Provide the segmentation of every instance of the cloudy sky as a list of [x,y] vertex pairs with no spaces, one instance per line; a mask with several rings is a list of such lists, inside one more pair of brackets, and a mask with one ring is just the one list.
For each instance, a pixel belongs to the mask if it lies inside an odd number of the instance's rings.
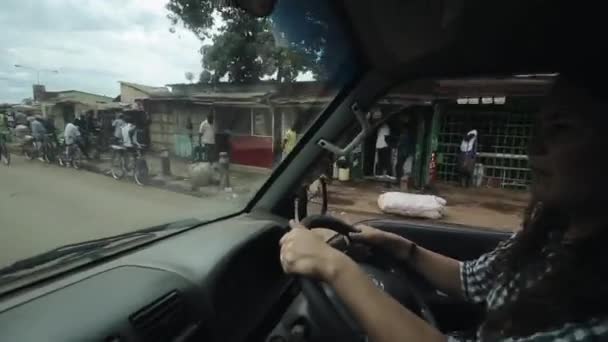
[[40,81],[50,90],[76,89],[115,97],[119,92],[118,81],[127,81],[152,85],[162,85],[170,83],[185,82],[184,73],[188,71],[198,74],[201,70],[199,49],[202,43],[190,32],[179,26],[174,34],[169,32],[170,25],[164,5],[168,0],[0,0],[0,102],[17,102],[24,98],[32,96],[31,85],[36,82],[36,72],[21,68],[15,68],[15,64],[41,69],[57,69],[59,74],[40,72]]

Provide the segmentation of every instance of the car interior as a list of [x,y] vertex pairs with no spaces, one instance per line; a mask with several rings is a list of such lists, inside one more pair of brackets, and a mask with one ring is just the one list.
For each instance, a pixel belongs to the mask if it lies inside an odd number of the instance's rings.
[[[0,341],[278,341],[365,340],[365,335],[329,288],[315,281],[283,274],[279,260],[279,239],[289,229],[288,220],[299,216],[295,188],[314,172],[320,159],[329,151],[341,153],[350,149],[349,142],[339,141],[340,136],[358,122],[357,108],[365,110],[394,86],[410,80],[444,77],[506,76],[515,74],[560,72],[568,68],[575,68],[592,55],[585,39],[601,21],[579,20],[596,12],[588,7],[545,1],[522,2],[418,0],[330,1],[336,20],[344,29],[354,49],[356,61],[352,78],[306,132],[291,153],[275,168],[271,176],[242,211],[152,240],[18,287],[0,297]],[[374,251],[358,261],[370,275],[383,283],[385,291],[445,333],[474,328],[483,318],[483,309],[439,293],[406,267]],[[510,234],[459,227],[381,219],[366,222],[372,226],[404,236],[424,247],[460,260],[472,259],[492,249]],[[345,231],[344,222],[323,214],[298,218],[309,227],[324,226],[340,233]],[[273,0],[241,0],[234,3],[259,16],[271,14],[275,5]],[[362,124],[359,134],[364,137],[370,131]]]

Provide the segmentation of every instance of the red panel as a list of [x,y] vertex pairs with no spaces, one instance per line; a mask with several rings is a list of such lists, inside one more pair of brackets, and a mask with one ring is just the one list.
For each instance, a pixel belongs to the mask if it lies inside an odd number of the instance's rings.
[[273,162],[272,139],[271,137],[248,136],[230,136],[231,152],[231,162],[233,163],[260,167],[271,168]]

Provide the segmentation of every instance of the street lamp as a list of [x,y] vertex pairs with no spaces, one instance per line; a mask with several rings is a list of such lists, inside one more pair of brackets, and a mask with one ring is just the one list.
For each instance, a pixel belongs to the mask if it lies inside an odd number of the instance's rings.
[[40,84],[40,73],[42,72],[55,73],[55,74],[59,73],[59,71],[55,69],[40,69],[23,65],[19,64],[14,64],[15,67],[34,71],[35,73],[36,71],[37,79],[37,84]]

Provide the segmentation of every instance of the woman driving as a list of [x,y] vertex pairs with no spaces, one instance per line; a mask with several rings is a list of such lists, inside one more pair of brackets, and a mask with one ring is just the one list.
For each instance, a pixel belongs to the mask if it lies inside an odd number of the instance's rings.
[[600,88],[580,79],[561,75],[540,114],[536,133],[530,145],[529,160],[533,174],[532,199],[525,215],[521,230],[494,250],[474,260],[462,262],[430,251],[400,236],[363,225],[356,226],[349,238],[383,249],[395,258],[408,263],[437,289],[451,296],[459,297],[473,303],[484,303],[486,310],[485,319],[471,339],[444,335],[378,288],[356,263],[346,255],[328,245],[320,235],[291,221],[292,230],[281,239],[281,263],[285,272],[315,278],[331,286],[372,341],[608,341],[608,250],[605,245],[608,241],[608,219],[604,198],[608,188],[602,163],[606,145],[605,131],[608,121],[608,103]]

